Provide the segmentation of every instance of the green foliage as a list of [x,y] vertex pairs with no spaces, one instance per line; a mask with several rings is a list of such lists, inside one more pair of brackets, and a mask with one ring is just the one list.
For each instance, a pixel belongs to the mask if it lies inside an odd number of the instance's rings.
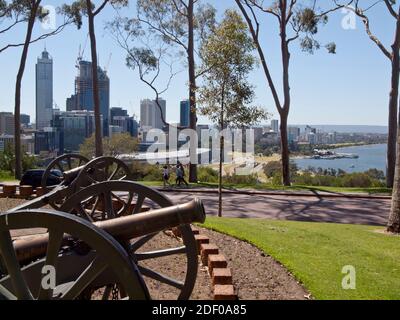
[[[135,152],[137,149],[137,139],[132,137],[127,133],[120,134],[113,134],[111,138],[107,137],[103,138],[104,156],[111,156],[115,157],[121,154],[126,154]],[[79,153],[89,158],[93,158],[95,154],[95,135],[93,134],[92,136],[86,139],[79,149]]]
[[145,164],[141,163],[134,162],[131,166],[131,170],[133,177],[134,181],[162,181],[162,168],[161,166]]
[[[15,157],[14,148],[11,144],[7,144],[3,152],[0,152],[0,170],[12,173],[14,173],[15,169]],[[20,150],[22,151],[22,167],[23,171],[24,171],[35,168],[36,166],[36,159],[35,157],[24,152],[24,150]]]
[[[398,269],[400,262],[400,253],[399,238],[376,232],[376,230],[383,231],[383,228],[372,226],[348,225],[344,224],[273,221],[262,219],[232,219],[207,217],[205,226],[214,230],[225,233],[255,245],[267,255],[271,256],[286,267],[311,293],[317,299],[339,299],[343,300],[354,299],[400,299]],[[345,275],[341,272],[345,265],[353,265],[357,271],[356,290],[342,290],[342,280]]]
[[213,183],[217,183],[218,181],[218,171],[215,170],[209,167],[199,166],[198,169],[197,173],[198,177],[198,181],[202,182]]
[[254,68],[256,62],[252,53],[255,47],[252,39],[248,34],[248,29],[246,24],[238,13],[233,10],[227,10],[223,20],[214,31],[204,42],[201,49],[201,54],[203,62],[202,70],[208,70],[204,76],[204,85],[200,88],[199,93],[200,112],[214,122],[219,124],[222,129],[228,126],[235,126],[240,127],[257,123],[267,118],[267,114],[264,109],[250,105],[254,98],[254,89],[247,80],[248,75]]

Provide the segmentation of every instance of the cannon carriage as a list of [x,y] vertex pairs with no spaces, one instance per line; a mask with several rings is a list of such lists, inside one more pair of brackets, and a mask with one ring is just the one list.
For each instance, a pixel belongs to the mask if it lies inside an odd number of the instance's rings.
[[[185,204],[175,205],[166,196],[155,190],[131,181],[129,168],[120,160],[109,157],[101,157],[90,161],[78,155],[65,155],[53,161],[47,168],[47,173],[56,168],[63,172],[63,178],[59,185],[47,189],[46,194],[12,209],[5,213],[0,214],[0,299],[114,299],[118,298],[139,299],[152,299],[150,287],[158,288],[165,287],[176,293],[176,299],[189,299],[196,281],[198,262],[196,243],[190,226],[192,222],[204,222],[205,214],[203,206],[198,199]],[[165,248],[155,248],[150,245],[152,241],[172,228],[176,228],[180,235],[180,242],[162,242]],[[178,279],[163,272],[170,269],[167,264],[184,263],[184,273]],[[46,173],[42,179],[42,187],[46,187]],[[154,261],[149,267],[147,261]]]

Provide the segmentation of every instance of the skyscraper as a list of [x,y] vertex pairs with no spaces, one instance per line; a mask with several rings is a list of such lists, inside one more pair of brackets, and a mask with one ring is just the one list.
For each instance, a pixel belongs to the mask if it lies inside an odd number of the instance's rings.
[[[150,128],[163,129],[164,125],[162,118],[160,109],[155,100],[146,99],[141,101],[141,117],[140,119],[142,128]],[[166,117],[166,101],[160,98],[158,102],[161,108],[164,118]]]
[[9,112],[0,112],[0,134],[3,135],[3,134],[8,135],[14,135],[14,127],[15,129],[14,121],[14,117],[13,113]]
[[46,127],[50,127],[51,122],[53,115],[53,61],[46,49],[43,50],[42,56],[38,58],[36,66],[36,129],[41,130]]
[[189,127],[190,123],[190,105],[189,100],[185,100],[180,102],[180,126],[185,127]]
[[[87,61],[79,60],[79,73],[75,80],[75,90],[76,98],[72,96],[68,101],[69,109],[76,103],[76,110],[82,110],[94,111],[93,85],[92,68],[92,63]],[[108,136],[109,132],[109,128],[110,120],[109,122],[110,102],[110,81],[105,71],[98,67],[98,82],[99,90],[100,108],[100,112],[103,118],[103,135]]]
[[272,120],[271,123],[271,130],[276,133],[280,132],[279,131],[279,121],[277,120]]

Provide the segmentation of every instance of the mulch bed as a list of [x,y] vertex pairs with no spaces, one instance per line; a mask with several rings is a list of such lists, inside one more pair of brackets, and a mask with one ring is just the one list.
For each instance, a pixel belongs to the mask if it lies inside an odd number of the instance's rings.
[[260,250],[252,245],[223,234],[204,229],[200,229],[200,233],[208,236],[212,242],[216,244],[228,260],[228,267],[232,268],[233,278],[233,283],[237,291],[239,300],[303,300],[312,298],[305,288],[280,264],[271,257],[266,255]]

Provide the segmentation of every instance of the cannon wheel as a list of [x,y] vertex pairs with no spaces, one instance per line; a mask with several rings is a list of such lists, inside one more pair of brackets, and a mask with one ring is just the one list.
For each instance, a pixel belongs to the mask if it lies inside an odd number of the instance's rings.
[[[0,298],[29,300],[36,299],[40,300],[57,299],[73,300],[79,298],[86,289],[91,289],[91,284],[106,270],[111,271],[113,276],[109,281],[117,283],[122,288],[129,299],[149,300],[149,294],[140,274],[121,245],[112,237],[92,224],[76,216],[66,213],[48,210],[29,210],[0,214],[0,256],[8,272],[4,277],[0,278]],[[25,269],[20,266],[13,244],[10,231],[28,228],[48,228],[48,242],[46,255],[43,259],[45,266],[51,266],[55,268],[56,274],[58,269],[57,262],[60,258],[59,254],[65,250],[64,242],[67,234],[69,239],[73,237],[74,241],[78,239],[88,245],[93,256],[90,263],[82,267],[82,272],[78,272],[79,276],[73,281],[66,283],[57,283],[55,288],[51,289],[42,287],[43,277],[39,270],[35,280],[28,283],[27,278],[24,274]],[[8,280],[11,284],[8,288],[2,285],[2,280]],[[114,285],[108,283],[104,285],[108,287]],[[36,282],[36,286],[31,284]],[[105,292],[109,293],[106,288]]]
[[63,173],[66,171],[79,167],[89,162],[89,160],[85,157],[81,155],[77,154],[65,154],[53,160],[47,167],[42,177],[41,183],[41,187],[45,190],[50,188],[47,185],[47,179],[48,179],[51,172],[51,170],[57,169],[61,171]]
[[[185,300],[189,299],[194,287],[196,281],[198,268],[198,259],[196,243],[193,233],[189,224],[178,227],[183,241],[183,246],[169,249],[146,252],[139,252],[141,248],[154,238],[157,234],[150,234],[138,239],[134,239],[129,245],[128,250],[133,260],[137,265],[142,275],[149,278],[178,289],[179,293],[177,299],[181,300]],[[144,203],[157,207],[168,207],[173,205],[172,201],[161,193],[155,190],[134,182],[128,181],[110,181],[93,185],[80,191],[69,198],[61,208],[61,211],[77,214],[91,221],[95,221],[94,216],[99,199],[104,199],[104,204],[99,212],[103,219],[117,217],[122,215],[135,214],[142,212]],[[141,265],[141,261],[152,259],[163,258],[182,254],[186,255],[186,272],[184,281],[180,281],[171,278],[156,271]],[[114,203],[121,203],[116,209]],[[131,205],[133,198],[135,205]]]
[[87,163],[78,175],[74,182],[75,190],[77,191],[83,187],[101,182],[115,180],[125,180],[129,179],[131,173],[129,167],[122,161],[116,158],[112,157],[106,157],[102,157],[96,158]]

